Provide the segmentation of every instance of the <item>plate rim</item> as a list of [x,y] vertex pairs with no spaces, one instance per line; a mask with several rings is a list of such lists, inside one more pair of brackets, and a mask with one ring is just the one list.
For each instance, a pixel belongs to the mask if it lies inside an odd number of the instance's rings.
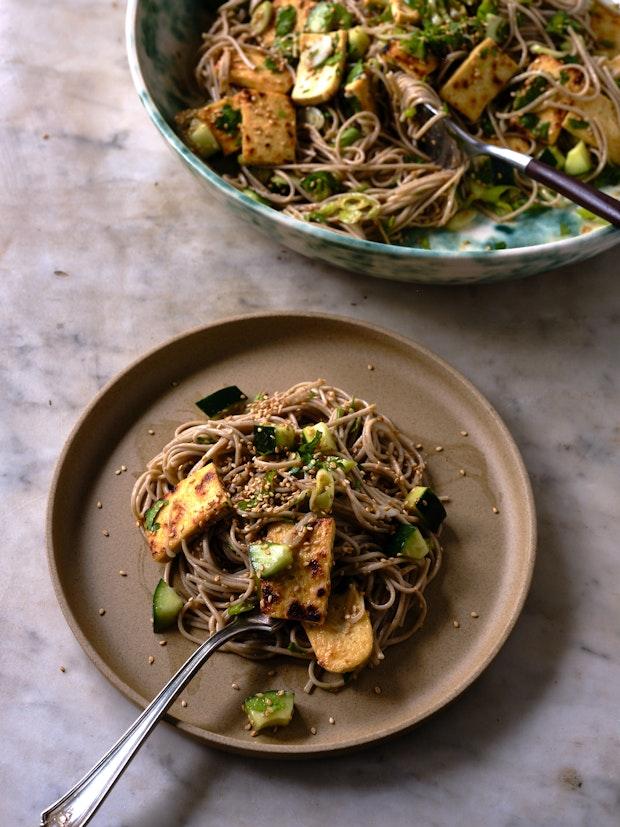
[[527,542],[523,552],[526,566],[523,583],[518,598],[495,638],[494,643],[467,676],[452,686],[446,694],[429,708],[414,716],[405,726],[395,725],[376,730],[370,737],[360,736],[343,741],[336,747],[307,744],[263,744],[254,739],[246,748],[226,735],[210,732],[167,713],[164,720],[203,743],[231,753],[274,758],[310,758],[322,754],[337,755],[361,749],[407,732],[448,705],[477,680],[498,654],[512,631],[521,613],[531,585],[536,557],[537,525],[534,498],[530,479],[520,451],[508,428],[495,408],[470,380],[440,356],[415,340],[370,322],[342,315],[291,309],[237,314],[217,319],[206,325],[195,326],[166,339],[145,351],[109,379],[84,408],[66,438],[55,465],[50,485],[46,511],[45,530],[47,563],[56,599],[66,622],[82,649],[104,677],[123,695],[142,710],[150,702],[124,682],[105,662],[85,634],[73,614],[63,591],[53,542],[56,504],[59,491],[59,482],[69,453],[78,434],[100,402],[117,383],[150,357],[184,339],[211,329],[250,320],[296,319],[317,319],[346,324],[391,339],[408,348],[412,347],[448,372],[475,400],[493,420],[509,450],[525,494],[524,507],[525,519],[522,524],[527,526]]

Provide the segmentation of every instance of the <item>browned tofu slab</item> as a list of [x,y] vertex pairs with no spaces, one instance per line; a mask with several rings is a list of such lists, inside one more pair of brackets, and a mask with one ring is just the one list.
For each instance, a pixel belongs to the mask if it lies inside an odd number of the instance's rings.
[[219,144],[224,154],[231,154],[238,151],[241,145],[240,121],[241,117],[240,104],[241,106],[240,93],[233,96],[225,97],[218,101],[210,104],[197,111],[197,117],[204,121],[208,125]]
[[308,15],[311,10],[316,4],[315,0],[273,0],[273,18],[270,26],[260,38],[262,42],[265,46],[271,46],[276,38],[275,26],[278,10],[290,6],[294,7],[296,11],[296,20],[294,30],[296,32],[302,32]]
[[[294,559],[292,567],[279,576],[260,580],[260,607],[262,612],[273,617],[288,620],[306,621],[312,624],[319,624],[325,620],[331,585],[331,570],[333,562],[333,545],[335,534],[335,520],[329,516],[316,521],[313,531],[306,534],[307,539],[294,550]],[[279,543],[285,542],[292,528],[291,523],[278,523],[271,526],[267,534],[267,539],[272,542]]]
[[331,596],[325,623],[319,627],[304,623],[304,627],[314,651],[319,665],[331,672],[338,673],[350,672],[364,665],[371,656],[374,640],[372,626],[366,608],[356,621],[352,622],[351,618],[358,616],[363,605],[363,598],[353,584],[345,593]]
[[440,96],[472,122],[478,120],[485,108],[499,93],[518,70],[518,66],[508,54],[503,53],[495,41],[489,37],[475,47],[440,90]]
[[588,124],[595,121],[605,135],[607,142],[608,158],[615,164],[620,164],[620,121],[616,110],[610,99],[601,94],[593,100],[580,102],[578,106],[584,116],[571,112],[566,113],[563,123],[563,128],[572,134],[575,138],[580,139],[592,146],[596,146],[596,139],[593,130],[588,126],[584,127],[581,118]]
[[247,90],[242,93],[241,102],[242,121],[241,126],[241,163],[249,165],[276,165],[295,161],[296,139],[296,127],[295,110],[289,98],[285,94]]
[[220,481],[216,467],[213,463],[209,463],[191,474],[180,482],[166,497],[167,502],[158,512],[155,522],[159,527],[155,532],[147,532],[147,539],[153,558],[159,562],[165,562],[178,551],[183,540],[188,540],[208,523],[223,517],[230,509],[230,500]]
[[[552,105],[554,101],[561,103],[570,103],[570,97],[558,94],[532,111],[539,118],[535,130],[524,127],[519,117],[511,118],[511,123],[537,141],[551,145],[556,143],[561,131],[566,111]],[[572,69],[565,69],[563,64],[554,57],[546,55],[541,55],[532,61],[527,70],[543,72],[558,80],[566,74],[566,81],[565,88],[569,91],[577,91],[581,81],[579,71]],[[536,81],[536,77],[526,79],[521,91],[526,92]],[[518,97],[521,92],[517,92]]]
[[244,53],[254,65],[253,69],[247,66],[235,51],[231,57],[229,77],[232,85],[263,91],[285,93],[289,91],[293,84],[293,79],[284,61],[280,61],[265,53],[260,49],[254,47],[244,46]]
[[610,57],[614,57],[620,53],[620,11],[611,10],[606,4],[595,2],[590,10],[590,24],[597,41],[597,46]]
[[428,55],[424,60],[411,55],[400,46],[398,41],[393,41],[390,45],[387,52],[387,57],[390,62],[396,65],[407,74],[418,80],[423,80],[433,71],[437,68],[438,63],[437,58],[433,55]]

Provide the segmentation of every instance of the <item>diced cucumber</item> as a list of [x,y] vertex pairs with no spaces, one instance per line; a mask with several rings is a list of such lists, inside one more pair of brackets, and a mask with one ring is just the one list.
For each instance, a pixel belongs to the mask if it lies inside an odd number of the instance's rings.
[[255,598],[249,598],[239,603],[235,603],[229,606],[227,610],[227,613],[229,617],[235,616],[252,611],[257,606],[257,602]]
[[273,453],[278,448],[292,448],[295,440],[295,431],[292,425],[266,425],[258,425],[254,427],[254,444],[257,451],[261,455]]
[[295,693],[289,690],[268,690],[264,692],[260,692],[245,699],[244,704],[244,710],[254,731],[258,732],[268,727],[285,726],[291,722],[294,709]]
[[174,624],[178,615],[185,603],[184,599],[178,595],[174,589],[167,584],[165,580],[160,579],[154,591],[152,603],[153,627],[154,632],[159,633]]
[[442,503],[429,487],[419,486],[412,489],[407,496],[405,500],[405,507],[413,512],[421,519],[431,532],[436,533],[446,516],[446,512]]
[[320,469],[316,475],[315,484],[312,491],[309,504],[310,508],[313,512],[330,512],[334,501],[335,486],[333,477],[330,472],[324,469]]
[[555,146],[549,146],[544,148],[538,159],[551,166],[561,170],[565,168],[566,159],[562,152]]
[[221,150],[218,142],[208,125],[197,118],[193,118],[187,133],[187,138],[194,148],[202,158],[208,158]]
[[247,401],[248,397],[236,386],[228,386],[201,399],[195,403],[209,418],[214,418],[218,415],[228,411],[233,408],[238,406]]
[[402,524],[390,539],[387,550],[390,555],[395,556],[405,556],[414,559],[423,559],[429,552],[429,548],[420,530],[415,526],[406,524]]
[[328,453],[337,450],[337,446],[334,438],[326,422],[320,422],[315,425],[307,426],[303,428],[303,434],[307,442],[312,442],[318,432],[320,439],[318,443],[318,451],[322,453]]
[[354,60],[362,58],[368,49],[370,44],[370,37],[366,31],[359,25],[348,30],[347,36],[348,38],[348,48],[349,56]]
[[281,573],[292,565],[293,561],[293,555],[292,550],[289,545],[281,543],[274,543],[267,541],[263,542],[251,544],[248,550],[249,558],[254,572],[261,578],[268,578],[273,577]]
[[357,467],[357,463],[354,459],[345,458],[343,459],[338,459],[337,463],[342,469],[346,474],[350,473],[353,469]]
[[588,173],[592,168],[592,161],[591,156],[584,142],[580,141],[566,154],[565,172],[574,176],[582,175]]

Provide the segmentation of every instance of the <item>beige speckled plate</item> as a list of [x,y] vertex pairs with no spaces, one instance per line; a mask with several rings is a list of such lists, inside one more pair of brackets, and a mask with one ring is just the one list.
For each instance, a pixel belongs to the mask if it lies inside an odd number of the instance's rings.
[[[421,721],[461,693],[494,658],[518,617],[530,582],[535,552],[535,517],[529,481],[516,446],[493,408],[463,377],[438,358],[412,342],[363,323],[334,317],[284,313],[230,319],[176,338],[134,363],[99,394],[77,425],[64,450],[53,483],[48,518],[49,561],[56,592],[67,621],[90,658],[116,687],[143,707],[189,654],[190,644],[173,631],[166,635],[168,645],[160,648],[150,626],[151,593],[162,571],[150,559],[130,513],[129,496],[138,472],[172,435],[176,425],[200,415],[193,403],[213,389],[235,382],[249,395],[321,376],[359,396],[379,403],[382,410],[426,448],[435,490],[449,497],[444,567],[429,589],[430,611],[424,628],[408,642],[389,649],[381,667],[367,671],[341,693],[303,694],[306,666],[287,661],[255,663],[231,655],[216,654],[186,689],[187,708],[175,702],[168,720],[212,745],[239,752],[292,756],[350,749],[394,734]],[[297,711],[291,725],[275,734],[250,738],[239,705],[245,695],[273,686],[297,691]],[[328,726],[328,716],[335,716],[336,726]],[[278,674],[271,679],[266,673],[275,667]],[[129,470],[116,475],[122,464]]]

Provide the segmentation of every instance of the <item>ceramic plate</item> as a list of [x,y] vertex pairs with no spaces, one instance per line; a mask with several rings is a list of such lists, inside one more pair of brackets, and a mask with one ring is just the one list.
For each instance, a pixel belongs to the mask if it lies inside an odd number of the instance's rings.
[[[134,363],[99,394],[77,425],[64,450],[53,482],[48,518],[49,559],[56,592],[67,621],[92,661],[119,690],[143,707],[189,655],[192,646],[176,632],[166,633],[167,645],[161,648],[150,624],[151,593],[162,571],[151,559],[130,512],[130,491],[144,465],[171,437],[181,422],[201,416],[193,403],[215,388],[237,383],[248,395],[287,387],[299,381],[319,377],[372,401],[424,447],[435,490],[449,497],[444,566],[427,591],[431,609],[423,629],[409,641],[388,650],[381,667],[365,671],[342,692],[305,694],[306,666],[284,659],[259,664],[228,654],[215,654],[183,694],[188,707],[175,703],[168,716],[171,723],[215,746],[239,752],[291,756],[346,750],[393,735],[423,720],[460,694],[494,658],[518,617],[529,585],[535,555],[535,518],[529,481],[517,449],[502,421],[486,400],[453,368],[417,344],[366,324],[336,317],[282,313],[230,319],[177,337]],[[295,689],[298,707],[291,725],[274,734],[250,738],[240,706],[244,696],[272,686]]]

